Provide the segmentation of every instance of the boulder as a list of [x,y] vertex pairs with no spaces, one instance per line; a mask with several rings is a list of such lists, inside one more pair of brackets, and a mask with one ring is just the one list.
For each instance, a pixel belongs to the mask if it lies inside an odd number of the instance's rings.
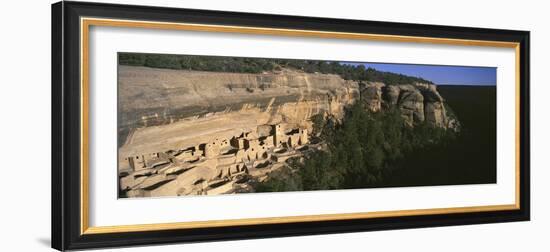
[[176,176],[174,175],[157,174],[149,177],[141,183],[139,184],[138,189],[152,190],[153,189],[176,178]]
[[412,85],[400,85],[400,95],[398,103],[398,106],[406,123],[411,126],[415,124],[421,123],[425,121],[424,110],[424,97],[418,89]]
[[365,88],[361,90],[361,97],[366,109],[368,109],[371,111],[376,112],[381,110],[383,98],[382,97],[382,87],[386,85],[379,83],[368,83]]
[[384,88],[384,96],[385,102],[390,106],[396,106],[399,100],[400,90],[399,86],[393,85],[389,85]]
[[272,134],[272,126],[267,124],[263,125],[260,125],[257,127],[258,137],[262,137],[269,136]]
[[447,118],[445,108],[442,102],[426,102],[425,107],[425,118],[428,123],[433,126],[446,128],[447,126]]

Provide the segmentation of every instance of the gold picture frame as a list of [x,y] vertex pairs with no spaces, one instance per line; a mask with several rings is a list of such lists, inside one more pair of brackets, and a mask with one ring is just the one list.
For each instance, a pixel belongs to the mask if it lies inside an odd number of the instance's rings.
[[[164,13],[174,21],[152,20],[137,7],[79,3],[56,3],[52,8],[54,20],[53,25],[54,54],[60,54],[60,64],[53,69],[54,83],[52,94],[70,86],[79,92],[79,98],[78,111],[70,112],[79,115],[78,139],[62,131],[63,125],[76,129],[74,124],[68,125],[62,103],[54,104],[54,110],[60,115],[54,115],[54,128],[59,128],[59,135],[52,136],[60,141],[70,141],[70,146],[78,148],[78,167],[71,166],[67,163],[56,162],[60,157],[54,155],[52,183],[71,184],[71,189],[75,189],[74,179],[78,175],[78,195],[67,191],[66,187],[53,188],[52,197],[53,212],[52,227],[59,234],[54,236],[52,244],[57,249],[98,247],[94,239],[106,239],[98,246],[117,246],[129,241],[117,234],[140,234],[140,238],[128,244],[142,244],[139,239],[145,240],[160,231],[175,231],[170,240],[179,241],[205,240],[198,234],[193,234],[197,230],[251,226],[273,226],[282,227],[286,224],[325,225],[346,221],[366,221],[362,228],[345,230],[376,230],[375,226],[367,224],[369,219],[395,221],[399,218],[426,216],[446,219],[453,223],[479,223],[484,221],[478,218],[484,214],[490,216],[486,221],[528,220],[529,216],[528,201],[529,197],[528,158],[528,93],[528,32],[497,30],[483,30],[448,26],[448,31],[436,30],[436,26],[419,25],[399,34],[395,24],[364,22],[365,27],[388,27],[388,34],[326,30],[301,28],[300,20],[305,19],[314,23],[322,20],[294,17],[278,16],[279,22],[294,24],[296,28],[254,26],[253,23],[264,17],[251,15],[239,26],[230,14],[225,23],[214,24],[206,17],[204,23],[198,23],[192,18],[185,18],[186,14],[197,11],[175,9],[165,10],[150,8],[145,13]],[[513,48],[515,52],[515,83],[516,87],[515,108],[516,133],[515,138],[516,159],[515,170],[515,204],[502,205],[386,211],[376,212],[350,213],[222,220],[148,224],[140,224],[117,226],[90,226],[89,179],[89,114],[90,102],[89,97],[90,73],[89,68],[90,30],[92,26],[192,31],[282,36],[290,36],[394,42]],[[402,227],[436,225],[438,224],[427,221],[413,219],[403,222]],[[333,20],[343,27],[355,29],[358,24],[343,20]],[[221,13],[198,11],[208,17],[226,17]],[[70,218],[57,212],[68,207],[74,215]],[[79,63],[79,74],[67,66],[72,63]],[[424,36],[416,35],[420,29],[436,36]],[[111,12],[102,12],[94,7],[107,7]],[[58,93],[58,100],[66,99],[67,93]],[[224,235],[220,232],[211,239],[224,239]],[[56,150],[64,155],[66,146]],[[76,172],[72,171],[67,175],[67,169],[79,168]],[[305,229],[301,234],[316,233]],[[182,239],[182,232],[192,234]],[[143,17],[134,19],[124,18],[127,16]],[[263,236],[275,236],[278,234],[266,233]],[[70,77],[66,77],[67,71],[73,71]],[[71,230],[63,226],[70,222]],[[494,39],[480,39],[490,36]],[[78,223],[73,222],[78,215]]]

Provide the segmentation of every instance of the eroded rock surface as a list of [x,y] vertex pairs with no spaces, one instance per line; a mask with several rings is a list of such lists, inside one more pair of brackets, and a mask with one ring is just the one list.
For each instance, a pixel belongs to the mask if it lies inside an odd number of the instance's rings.
[[312,74],[289,70],[259,74],[212,72],[161,69],[127,66],[119,66],[119,126],[126,127],[162,125],[194,116],[203,116],[213,113],[236,111],[253,107],[284,112],[287,116],[301,121],[311,113],[317,113],[321,110],[329,110],[334,114],[342,113],[342,105],[348,104],[359,96],[357,82],[345,80],[339,76],[332,74]]
[[119,189],[122,196],[130,197],[192,195],[211,195],[253,191],[250,181],[263,181],[269,173],[284,166],[290,158],[303,156],[306,152],[321,148],[322,143],[311,144],[312,116],[319,114],[338,119],[343,117],[345,108],[360,101],[366,109],[375,112],[387,109],[399,109],[407,125],[412,126],[423,123],[452,130],[459,130],[459,122],[446,108],[445,102],[433,84],[419,83],[406,83],[402,85],[388,85],[378,82],[361,83],[342,79],[339,75],[329,74],[313,74],[284,69],[280,71],[259,74],[223,73],[157,69],[142,67],[119,66],[119,133],[123,136],[119,149]]
[[382,109],[397,108],[400,110],[403,117],[408,125],[413,126],[417,124],[425,122],[433,126],[450,129],[455,131],[459,130],[459,125],[458,121],[453,114],[446,110],[444,99],[437,90],[436,84],[418,83],[398,85],[386,85],[382,83],[367,83],[361,91],[361,101],[372,111],[378,111]]

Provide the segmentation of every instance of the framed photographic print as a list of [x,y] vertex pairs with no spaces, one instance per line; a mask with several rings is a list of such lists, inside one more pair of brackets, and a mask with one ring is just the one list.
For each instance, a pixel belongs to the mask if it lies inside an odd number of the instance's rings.
[[52,248],[62,250],[163,243],[238,239],[471,224],[529,220],[529,32],[505,30],[212,11],[64,1],[52,5]]

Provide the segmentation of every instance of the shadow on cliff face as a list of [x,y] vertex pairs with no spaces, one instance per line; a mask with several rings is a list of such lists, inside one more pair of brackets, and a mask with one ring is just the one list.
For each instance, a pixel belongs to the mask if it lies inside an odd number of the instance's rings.
[[455,133],[445,129],[430,127],[427,123],[419,124],[413,128],[403,127],[403,119],[399,110],[389,110],[382,113],[368,113],[360,106],[354,106],[347,112],[342,124],[330,124],[331,120],[325,123],[321,135],[328,147],[328,151],[318,151],[305,157],[304,161],[289,163],[290,172],[284,170],[274,175],[268,180],[255,187],[257,192],[320,190],[364,188],[481,184],[496,183],[496,89],[492,87],[441,87],[440,92],[454,112],[462,126],[460,132]]
[[419,149],[408,154],[397,166],[380,186],[383,187],[469,184],[496,183],[496,87],[454,86],[438,86],[439,91],[456,114],[462,126],[461,131],[456,140],[451,143]]

